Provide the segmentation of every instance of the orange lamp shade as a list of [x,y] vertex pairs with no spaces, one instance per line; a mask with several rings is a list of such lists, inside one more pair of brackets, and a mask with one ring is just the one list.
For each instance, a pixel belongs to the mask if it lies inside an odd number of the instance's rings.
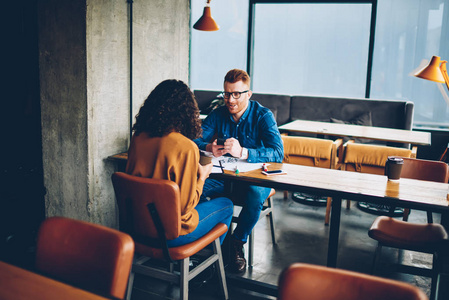
[[442,83],[445,83],[445,79],[443,75],[442,71],[440,67],[440,57],[436,56],[433,56],[429,64],[425,67],[413,75],[420,78],[429,80]]
[[203,14],[199,20],[194,24],[193,28],[198,30],[207,31],[215,31],[219,30],[219,27],[215,21],[211,16],[210,6],[205,6],[204,9]]

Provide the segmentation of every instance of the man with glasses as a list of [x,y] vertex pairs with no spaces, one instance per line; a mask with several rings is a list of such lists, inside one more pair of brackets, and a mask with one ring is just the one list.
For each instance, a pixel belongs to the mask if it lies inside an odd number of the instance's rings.
[[[212,111],[202,123],[203,137],[195,140],[200,149],[210,152],[216,157],[227,155],[246,160],[251,163],[270,162],[283,162],[283,143],[273,114],[269,109],[250,99],[252,95],[250,88],[250,78],[246,71],[233,69],[226,74],[224,81],[224,90],[223,94],[225,105]],[[247,241],[248,236],[257,222],[264,203],[270,192],[270,188],[254,186],[241,183],[236,185],[232,195],[237,195],[243,204],[238,223],[231,237],[232,242],[230,267],[233,271],[242,272],[246,269],[246,262],[243,251],[243,246]],[[224,185],[222,181],[208,178],[203,188],[202,201],[224,193]],[[223,145],[218,144],[216,139],[224,141]]]

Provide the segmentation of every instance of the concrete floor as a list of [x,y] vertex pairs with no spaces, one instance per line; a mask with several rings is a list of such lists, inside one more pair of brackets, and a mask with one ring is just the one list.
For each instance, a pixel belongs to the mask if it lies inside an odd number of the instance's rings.
[[[255,255],[253,268],[240,275],[228,274],[228,286],[230,299],[276,299],[274,297],[248,291],[242,287],[248,286],[244,279],[257,280],[263,286],[267,284],[276,286],[280,272],[291,263],[300,262],[322,265],[326,265],[329,227],[324,225],[325,207],[310,206],[297,203],[291,200],[291,193],[288,200],[283,200],[283,193],[278,191],[274,197],[273,201],[275,212],[274,216],[277,245],[272,246],[268,218],[261,219],[255,227]],[[350,210],[342,209],[339,247],[338,268],[369,274],[376,242],[367,236],[367,232],[376,216],[361,211],[356,207],[356,203],[352,201],[352,206]],[[132,300],[151,299],[176,299],[180,296],[178,288],[137,274],[133,289]],[[377,267],[376,275],[399,280],[413,284],[430,294],[430,278],[388,272],[385,262],[398,260],[398,250],[385,248],[382,257],[382,264]],[[192,284],[189,294],[189,299],[221,299],[217,282],[213,279],[203,284]],[[431,255],[405,251],[401,251],[403,261],[415,265],[431,266]],[[426,223],[426,212],[412,211],[408,221]],[[439,216],[434,215],[434,221],[439,223]],[[342,201],[345,208],[347,201]]]

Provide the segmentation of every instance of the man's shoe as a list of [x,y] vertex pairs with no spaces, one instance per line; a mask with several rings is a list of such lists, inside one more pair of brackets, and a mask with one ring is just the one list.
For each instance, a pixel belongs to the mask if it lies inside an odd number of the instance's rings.
[[246,260],[244,256],[244,253],[243,248],[244,242],[237,240],[233,239],[231,249],[231,257],[230,266],[232,271],[240,273],[244,272],[246,268]]

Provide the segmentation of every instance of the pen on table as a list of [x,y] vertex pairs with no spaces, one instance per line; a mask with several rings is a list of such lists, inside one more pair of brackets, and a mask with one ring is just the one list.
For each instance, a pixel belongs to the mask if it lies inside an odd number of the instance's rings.
[[219,160],[219,164],[222,171],[222,173],[224,173],[222,164],[221,160]]

